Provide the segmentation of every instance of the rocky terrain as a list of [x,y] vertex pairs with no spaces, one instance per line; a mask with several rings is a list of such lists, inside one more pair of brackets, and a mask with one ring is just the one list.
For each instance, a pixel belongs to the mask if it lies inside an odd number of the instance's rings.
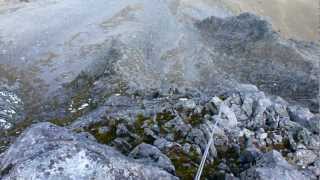
[[[203,4],[204,3],[210,6],[217,5],[230,9],[233,13],[237,14],[245,12],[249,12],[263,17],[267,19],[272,23],[274,29],[282,35],[283,37],[301,40],[317,42],[318,38],[317,26],[318,22],[318,12],[319,2],[312,0],[271,0],[267,1],[259,0],[203,0]],[[302,13],[296,13],[298,12],[304,12]]]
[[[320,156],[319,71],[320,48],[316,41],[311,42],[287,39],[288,35],[309,40],[309,36],[291,26],[285,34],[277,31],[278,22],[272,15],[270,23],[260,16],[249,13],[237,13],[234,8],[238,5],[245,11],[255,12],[245,8],[260,6],[253,1],[232,3],[219,1],[137,0],[54,0],[34,1],[0,1],[0,179],[194,179],[202,157],[213,131],[213,143],[210,147],[201,179],[261,179],[289,180],[302,179],[316,180],[320,178]],[[271,12],[266,8],[265,13]]]

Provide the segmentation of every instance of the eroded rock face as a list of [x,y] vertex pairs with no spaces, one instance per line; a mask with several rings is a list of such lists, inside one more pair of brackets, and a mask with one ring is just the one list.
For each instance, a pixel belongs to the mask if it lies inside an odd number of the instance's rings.
[[1,175],[3,179],[72,179],[76,180],[81,179],[157,179],[176,179],[174,176],[158,168],[151,166],[139,163],[122,155],[112,148],[98,143],[84,136],[78,135],[64,128],[58,127],[49,123],[41,123],[33,126],[24,132],[17,140],[3,155],[0,160],[1,168]]

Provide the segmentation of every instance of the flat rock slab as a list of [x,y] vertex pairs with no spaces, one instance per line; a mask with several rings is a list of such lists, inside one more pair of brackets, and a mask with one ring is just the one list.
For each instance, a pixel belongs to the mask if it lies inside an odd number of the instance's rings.
[[47,123],[40,123],[33,126],[24,132],[17,140],[2,156],[0,162],[0,171],[1,175],[4,180],[11,179],[70,179],[78,180],[95,179],[160,179],[166,180],[178,178],[156,167],[145,165],[124,156],[112,148],[104,145],[99,144],[84,135],[74,133],[69,130]]

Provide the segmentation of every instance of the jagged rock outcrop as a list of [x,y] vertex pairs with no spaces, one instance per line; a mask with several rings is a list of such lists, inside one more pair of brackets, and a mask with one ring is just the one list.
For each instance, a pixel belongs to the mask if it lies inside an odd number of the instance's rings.
[[[203,176],[209,178],[223,177],[227,178],[238,177],[250,179],[252,173],[263,179],[266,172],[271,172],[271,168],[276,168],[279,173],[292,171],[294,175],[308,179],[315,179],[319,176],[317,162],[319,156],[320,140],[318,134],[310,129],[310,125],[299,122],[297,118],[312,117],[318,117],[308,111],[303,111],[302,107],[291,107],[288,102],[278,97],[269,97],[252,85],[243,85],[236,89],[214,97],[210,97],[193,90],[182,92],[174,90],[164,94],[159,92],[149,92],[112,96],[101,107],[76,120],[68,128],[81,134],[76,135],[71,131],[48,124],[35,125],[24,133],[2,156],[1,162],[3,165],[2,172],[8,172],[7,177],[14,177],[16,173],[25,173],[29,170],[25,168],[20,171],[19,167],[28,163],[28,167],[33,168],[40,160],[49,163],[42,166],[54,176],[77,176],[67,171],[63,171],[59,174],[55,171],[51,172],[53,165],[50,165],[50,158],[59,165],[65,166],[59,159],[59,154],[70,154],[70,161],[76,161],[79,152],[86,152],[84,157],[93,165],[99,176],[108,178],[108,174],[100,174],[100,170],[105,172],[106,157],[109,157],[109,148],[92,140],[93,136],[99,143],[111,146],[123,153],[136,159],[135,161],[126,159],[129,163],[147,164],[158,167],[183,179],[193,178],[212,131],[214,131],[214,142],[210,149]],[[266,159],[271,153],[273,160],[280,158],[279,162],[273,161],[265,165],[261,159]],[[122,161],[117,161],[113,168],[128,168],[127,166],[123,167]],[[24,158],[30,156],[37,158],[29,161]],[[268,152],[273,149],[279,151],[283,157],[277,152]],[[18,157],[18,152],[26,152],[25,153]],[[90,154],[99,152],[100,156]],[[290,161],[294,165],[289,165],[286,160]],[[12,169],[8,168],[10,164],[14,165]],[[79,178],[87,176],[79,174]],[[39,174],[44,177],[49,174]],[[94,156],[95,162],[90,161]]]
[[[183,178],[193,178],[199,162],[209,139],[212,129],[214,133],[214,143],[210,149],[204,176],[209,178],[236,176],[240,177],[240,173],[245,171],[257,163],[265,153],[273,149],[282,153],[285,158],[295,165],[294,169],[303,168],[308,170],[309,174],[299,170],[299,174],[304,173],[307,178],[312,179],[317,176],[314,164],[319,158],[318,150],[320,146],[318,133],[311,130],[309,124],[297,123],[297,117],[310,117],[314,118],[318,116],[301,107],[292,108],[289,103],[279,97],[268,96],[253,85],[241,85],[238,89],[226,92],[212,98],[198,92],[190,90],[185,92],[174,91],[168,94],[154,93],[158,96],[148,96],[136,94],[136,96],[116,96],[109,99],[107,108],[103,110],[99,109],[74,122],[69,127],[76,130],[89,132],[98,138],[99,142],[105,143],[115,147],[124,153],[128,153],[133,150],[137,153],[142,142],[152,144],[171,160],[174,166],[178,177]],[[103,134],[99,131],[100,127],[108,127],[109,131]],[[306,111],[294,111],[295,115],[293,117],[293,110],[301,109]],[[151,158],[147,158],[149,163],[154,163]],[[161,157],[154,149],[155,156]],[[150,145],[150,151],[155,148]],[[190,171],[183,171],[188,167]],[[314,120],[314,123],[320,123],[319,121]],[[222,164],[217,167],[213,164]],[[291,171],[291,167],[287,171]]]

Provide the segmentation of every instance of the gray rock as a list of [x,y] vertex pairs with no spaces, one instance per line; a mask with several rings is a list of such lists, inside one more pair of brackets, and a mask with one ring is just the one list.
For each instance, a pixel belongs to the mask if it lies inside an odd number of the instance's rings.
[[164,138],[160,138],[156,140],[155,140],[153,144],[155,146],[162,151],[166,151],[166,150],[170,149],[175,146],[180,146],[179,144],[172,142],[168,141]]
[[221,171],[224,172],[230,172],[230,169],[225,162],[221,162],[218,166],[217,168]]
[[95,137],[91,134],[87,132],[82,132],[78,133],[78,135],[84,138],[87,138],[93,141],[96,141]]
[[194,100],[190,99],[180,99],[180,103],[179,101],[178,106],[180,105],[182,108],[187,109],[194,109],[196,106],[196,102]]
[[178,116],[176,117],[175,118],[171,120],[166,123],[165,123],[164,127],[170,130],[171,128],[171,132],[174,132],[179,133],[180,136],[185,137],[188,133],[192,127],[190,124],[187,124]]
[[255,103],[256,103],[254,107],[253,121],[254,121],[253,127],[255,128],[264,126],[266,122],[266,118],[265,114],[264,114],[268,107],[271,106],[272,102],[267,98],[260,98],[262,99],[258,99]]
[[197,128],[193,128],[188,134],[188,136],[186,138],[187,141],[191,143],[199,145],[203,151],[205,150],[207,143],[208,142],[202,130],[201,130]]
[[172,143],[175,139],[175,134],[173,133],[168,133],[168,135],[167,133],[165,137],[168,141],[172,141]]
[[273,133],[270,134],[270,138],[271,138],[273,144],[281,144],[283,141],[283,137],[282,136],[277,134],[273,132]]
[[152,141],[157,140],[155,139],[159,139],[159,138],[155,132],[149,128],[144,128],[144,133],[145,137],[151,140]]
[[225,174],[225,180],[239,180],[239,178],[234,176],[233,174]]
[[317,156],[313,151],[303,148],[299,148],[298,146],[298,150],[293,154],[293,159],[297,165],[305,168],[306,167],[312,163],[316,160]]
[[[199,145],[193,144],[192,143],[191,147],[193,155],[198,155],[199,159],[200,158],[202,154],[203,154],[201,149]],[[210,150],[210,154],[209,155],[208,160],[212,160],[211,161],[214,159],[212,158],[216,156],[216,150],[214,146],[211,146]],[[214,151],[214,153],[211,152]]]
[[183,151],[188,154],[190,152],[192,145],[188,143],[185,143],[182,147]]
[[75,129],[88,128],[91,124],[98,123],[104,120],[105,115],[106,115],[105,113],[107,109],[107,107],[105,106],[101,106],[96,109],[85,115],[80,117],[76,120],[70,125],[69,126],[70,129]]
[[120,152],[126,153],[131,152],[129,151],[133,148],[132,146],[127,140],[127,139],[119,137],[118,137],[114,139],[111,143],[112,146],[116,148],[116,149],[122,151]]
[[320,134],[320,115],[318,114],[316,115],[310,119],[309,120],[309,124],[308,122],[309,126],[309,129],[313,132],[317,134]]
[[205,107],[206,107],[206,108],[210,113],[212,115],[218,114],[218,109],[215,105],[214,103],[210,102],[208,103],[207,103]]
[[[233,91],[235,92],[230,92],[233,94],[225,101],[229,101],[232,105],[231,107],[235,112],[241,126],[244,127],[251,129],[257,129],[255,128],[265,127],[267,120],[267,116],[266,112],[268,108],[270,108],[273,104],[273,102],[262,92],[257,89],[257,87],[250,85],[240,85],[237,90]],[[238,102],[236,103],[231,103],[233,102]]]
[[258,138],[260,140],[265,140],[268,136],[268,134],[264,132],[266,131],[262,128],[259,128],[256,133],[256,138]]
[[289,106],[288,109],[288,113],[289,111],[290,118],[292,121],[297,122],[303,125],[303,124],[307,122],[304,121],[306,121],[313,117],[314,116],[309,110],[309,109],[297,106]]
[[100,134],[105,134],[111,131],[111,129],[109,127],[105,126],[101,127],[99,127],[98,132]]
[[40,123],[33,126],[24,132],[10,148],[5,152],[0,161],[1,166],[0,170],[3,180],[16,179],[46,179],[50,180],[59,179],[71,179],[75,180],[88,179],[176,179],[176,177],[156,167],[142,164],[124,156],[110,147],[96,143],[96,142],[78,135],[64,128],[58,127],[48,123]]
[[303,126],[315,133],[318,133],[319,135],[320,130],[319,126],[320,120],[319,116],[315,116],[315,115],[311,113],[309,109],[297,106],[290,106],[289,105],[288,110],[290,117],[291,120],[298,123]]
[[[208,159],[213,161],[214,158],[217,157],[217,151],[215,145],[219,145],[224,144],[225,146],[228,142],[228,138],[225,134],[223,129],[218,127],[219,126],[214,126],[214,124],[210,121],[205,120],[203,124],[201,124],[199,128],[201,129],[203,133],[206,140],[206,146],[209,141],[213,130],[213,135],[214,141],[211,145],[209,152]],[[200,146],[202,151],[204,151],[203,146],[199,145]],[[202,154],[201,152],[200,154]]]
[[317,159],[313,164],[313,165],[308,167],[308,169],[310,169],[315,176],[320,177],[320,159]]
[[129,133],[130,135],[130,133],[125,124],[121,123],[117,125],[116,134],[119,138],[120,137],[128,136]]
[[129,157],[131,157],[135,159],[140,159],[138,160],[144,163],[149,164],[149,163],[155,166],[157,166],[173,174],[175,173],[175,168],[172,163],[170,159],[165,155],[156,147],[148,144],[142,143],[136,147],[130,152]]
[[256,165],[247,170],[242,173],[241,174],[241,178],[239,179],[248,180],[295,180],[299,179],[300,180],[304,180],[308,178],[306,177],[286,161],[279,152],[273,150],[263,155],[261,159],[258,160]]
[[[227,100],[226,102],[222,102],[220,103],[216,102],[216,106],[218,106],[219,112],[219,117],[216,117],[218,121],[217,124],[222,127],[228,129],[230,129],[236,127],[238,122],[236,115],[230,107],[228,107]],[[214,97],[213,100],[215,99]]]
[[240,155],[240,162],[243,164],[255,164],[258,159],[262,156],[262,152],[259,149],[252,147],[248,148],[246,148]]
[[246,113],[247,117],[251,117],[253,113],[253,111],[254,99],[247,95],[244,95],[243,99],[243,103],[241,108],[242,108],[245,113]]
[[248,138],[254,136],[255,133],[252,131],[246,128],[243,128],[239,133],[239,137],[244,137]]

